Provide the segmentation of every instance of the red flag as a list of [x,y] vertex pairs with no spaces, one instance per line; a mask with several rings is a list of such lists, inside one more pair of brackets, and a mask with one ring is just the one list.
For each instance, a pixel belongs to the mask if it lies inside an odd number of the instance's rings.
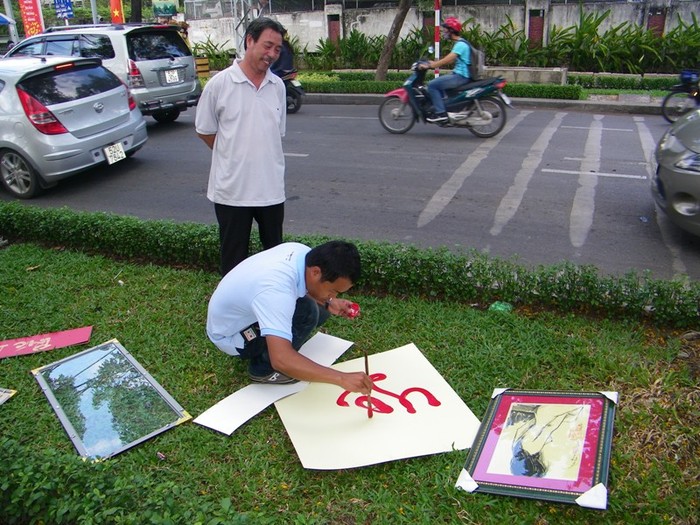
[[110,0],[110,7],[111,21],[114,23],[124,23],[125,21],[123,10],[122,0]]

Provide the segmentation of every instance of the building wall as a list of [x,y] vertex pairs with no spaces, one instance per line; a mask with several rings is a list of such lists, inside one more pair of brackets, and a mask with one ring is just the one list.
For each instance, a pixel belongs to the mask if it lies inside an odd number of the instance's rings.
[[[319,41],[328,38],[328,15],[340,15],[343,36],[347,35],[354,29],[369,36],[386,35],[394,19],[395,8],[344,9],[338,4],[325,5],[325,11],[309,11],[286,13],[272,13],[274,17],[287,28],[291,36],[298,38],[302,48],[306,46],[310,52],[316,49]],[[552,3],[548,0],[525,0],[525,6],[501,4],[487,5],[450,6],[442,8],[442,17],[454,16],[462,21],[471,20],[486,32],[494,32],[510,20],[517,29],[528,30],[530,10],[544,10],[545,38],[552,27],[566,28],[578,25],[580,17],[578,0],[571,0],[566,3]],[[664,34],[677,26],[680,20],[690,21],[694,16],[700,20],[700,0],[628,0],[628,2],[599,2],[583,4],[585,13],[603,13],[609,9],[612,13],[600,26],[601,33],[624,22],[633,23],[646,28],[650,12],[664,11],[666,18]],[[226,48],[239,48],[240,35],[236,35],[234,19],[225,17],[199,20],[188,20],[190,39],[193,43],[211,41]],[[415,29],[423,26],[424,13],[416,9],[411,9],[403,25],[400,38],[404,38]]]

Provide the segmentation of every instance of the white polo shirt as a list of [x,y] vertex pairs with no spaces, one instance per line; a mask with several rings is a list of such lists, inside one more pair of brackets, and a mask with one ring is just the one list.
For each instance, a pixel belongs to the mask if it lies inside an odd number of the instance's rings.
[[284,182],[285,162],[281,140],[286,130],[286,94],[283,81],[268,70],[259,90],[249,81],[236,60],[233,65],[214,76],[206,84],[196,109],[195,127],[198,133],[207,135],[216,134],[210,170],[207,197],[214,203],[235,206],[255,207],[276,205],[285,201],[285,187]]
[[305,275],[305,257],[311,248],[299,243],[284,243],[254,255],[244,260],[223,277],[209,301],[207,321],[207,334],[214,344],[223,351],[231,355],[239,355],[237,348],[243,348],[244,340],[239,332],[258,321],[262,335],[274,335],[292,341],[292,322],[297,299],[307,294]]

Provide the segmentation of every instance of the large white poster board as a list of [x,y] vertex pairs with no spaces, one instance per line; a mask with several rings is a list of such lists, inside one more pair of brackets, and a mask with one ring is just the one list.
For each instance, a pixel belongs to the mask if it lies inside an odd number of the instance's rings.
[[[280,399],[305,389],[309,385],[306,381],[287,385],[273,385],[251,384],[237,391],[216,404],[196,418],[193,422],[225,434],[230,435],[243,424],[269,406]],[[351,347],[353,343],[324,333],[317,333],[301,347],[300,353],[312,360],[325,366],[330,366],[346,351]]]
[[[368,417],[367,396],[342,391],[338,386],[314,382],[301,392],[277,401],[275,405],[304,468],[326,470],[352,468],[400,459],[469,448],[479,428],[480,422],[468,407],[413,343],[399,348],[369,356],[369,371],[375,385],[371,395],[372,407],[372,418]],[[360,358],[334,365],[336,369],[347,372],[364,370],[364,360]]]

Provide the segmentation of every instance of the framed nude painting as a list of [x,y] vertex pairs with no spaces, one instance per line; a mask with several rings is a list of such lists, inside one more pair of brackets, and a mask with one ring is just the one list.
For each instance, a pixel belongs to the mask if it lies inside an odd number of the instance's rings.
[[481,492],[571,503],[590,508],[605,509],[607,505],[607,484],[617,392],[534,391],[502,389],[495,390],[456,486],[469,492]]

